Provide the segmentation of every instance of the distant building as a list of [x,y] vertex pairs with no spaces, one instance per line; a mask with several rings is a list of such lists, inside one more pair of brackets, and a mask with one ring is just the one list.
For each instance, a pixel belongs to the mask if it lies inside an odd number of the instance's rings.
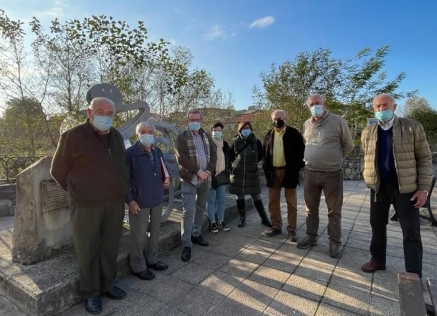
[[254,120],[256,118],[263,115],[265,111],[264,111],[260,109],[254,109],[254,107],[252,105],[248,110],[238,115],[236,119],[237,123],[244,121],[248,121],[250,122]]

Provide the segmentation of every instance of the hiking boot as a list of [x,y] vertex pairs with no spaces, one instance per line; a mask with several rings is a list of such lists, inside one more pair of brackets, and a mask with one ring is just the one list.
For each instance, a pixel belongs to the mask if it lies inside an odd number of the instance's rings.
[[211,223],[209,228],[212,233],[218,233],[218,228],[216,223],[214,222]]
[[219,220],[218,226],[217,224],[218,229],[225,231],[229,231],[231,229],[226,225],[227,224],[223,221],[220,222]]
[[313,246],[317,245],[317,240],[312,239],[307,236],[304,239],[297,243],[297,248],[302,249],[306,249]]

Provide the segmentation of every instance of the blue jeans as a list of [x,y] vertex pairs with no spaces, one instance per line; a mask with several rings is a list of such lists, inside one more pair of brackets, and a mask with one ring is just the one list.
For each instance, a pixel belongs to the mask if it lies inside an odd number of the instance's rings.
[[217,203],[217,211],[218,221],[220,222],[224,221],[224,215],[226,203],[226,185],[222,185],[215,189],[211,188],[209,192],[208,202],[207,207],[208,216],[210,220],[211,223],[216,221],[215,218],[215,207]]
[[[254,202],[260,200],[261,200],[261,195],[259,194],[251,194],[251,196]],[[239,199],[244,199],[245,195],[236,195],[236,198]]]
[[208,197],[209,187],[207,182],[200,183],[196,185],[182,181],[182,193],[183,199],[182,206],[183,206],[181,222],[181,240],[183,245],[187,247],[192,247],[191,236],[197,237],[200,236],[203,222],[203,215],[206,210],[206,205]]

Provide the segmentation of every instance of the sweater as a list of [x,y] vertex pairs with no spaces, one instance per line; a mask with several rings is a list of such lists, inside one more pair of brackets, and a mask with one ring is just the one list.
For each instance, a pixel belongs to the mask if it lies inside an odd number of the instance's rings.
[[335,114],[326,111],[321,120],[316,121],[312,118],[308,119],[304,124],[304,137],[306,141],[305,154],[304,152],[305,168],[314,171],[337,171],[342,169],[343,159],[353,150],[354,146],[352,137],[346,121],[341,117]]
[[381,179],[381,181],[386,183],[393,184],[397,184],[397,177],[394,160],[392,141],[393,143],[393,128],[387,129],[389,130],[384,130],[380,127],[378,127],[378,168]]

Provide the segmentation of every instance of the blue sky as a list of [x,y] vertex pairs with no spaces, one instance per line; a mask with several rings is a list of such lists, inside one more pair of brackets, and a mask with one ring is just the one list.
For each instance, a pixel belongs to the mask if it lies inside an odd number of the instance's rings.
[[[375,49],[389,44],[391,51],[386,60],[385,69],[390,79],[403,71],[408,75],[401,85],[401,90],[408,91],[418,89],[420,96],[428,100],[433,107],[437,108],[437,11],[437,0],[407,0],[305,0],[178,0],[126,0],[122,1],[108,0],[2,0],[0,7],[12,18],[27,21],[34,15],[42,21],[49,21],[53,18],[68,19],[102,14],[127,21],[134,26],[139,19],[145,21],[150,40],[155,41],[162,37],[173,44],[187,47],[194,54],[193,67],[207,69],[215,80],[216,87],[233,94],[236,109],[247,108],[252,102],[252,86],[261,84],[259,74],[264,71],[268,72],[272,63],[280,64],[293,60],[299,52],[327,48],[331,50],[334,57],[342,58],[351,57],[366,46]],[[404,100],[398,100],[401,106]]]

